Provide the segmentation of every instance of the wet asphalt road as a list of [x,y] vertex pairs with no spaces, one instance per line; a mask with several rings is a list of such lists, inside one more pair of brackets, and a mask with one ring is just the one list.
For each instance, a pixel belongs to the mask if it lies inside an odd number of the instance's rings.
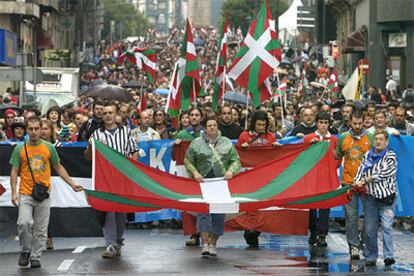
[[42,267],[38,269],[18,268],[17,263],[19,252],[18,241],[11,238],[0,238],[0,275],[126,275],[149,274],[176,274],[195,275],[199,274],[228,275],[251,274],[292,275],[321,275],[354,272],[368,275],[380,275],[401,274],[414,275],[414,234],[406,231],[394,230],[396,263],[390,270],[384,270],[383,260],[379,259],[376,267],[368,269],[364,267],[362,260],[350,262],[346,240],[342,231],[332,231],[327,238],[328,246],[327,250],[309,249],[306,236],[282,236],[263,233],[260,239],[260,249],[247,249],[241,232],[226,233],[224,237],[218,241],[218,256],[214,258],[201,258],[200,248],[183,246],[186,239],[182,234],[181,230],[161,229],[146,230],[128,229],[125,236],[126,238],[121,257],[109,260],[100,258],[104,248],[103,238],[55,238],[55,249],[46,251],[41,259]]

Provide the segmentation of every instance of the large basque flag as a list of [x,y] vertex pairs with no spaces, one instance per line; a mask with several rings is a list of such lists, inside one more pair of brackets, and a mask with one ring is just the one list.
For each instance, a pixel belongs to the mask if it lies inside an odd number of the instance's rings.
[[[260,105],[262,100],[261,93],[263,89],[262,85],[278,66],[281,59],[281,48],[278,40],[274,22],[272,18],[270,10],[266,1],[262,6],[255,20],[251,24],[248,32],[239,50],[233,63],[229,69],[229,76],[235,80],[239,85],[247,89],[253,96],[253,103],[256,107]],[[271,98],[270,93],[265,98]]]
[[[326,204],[332,197],[337,197],[336,193],[345,194],[346,190],[334,193],[340,188],[336,167],[336,162],[333,157],[332,149],[328,142],[322,142],[311,145],[307,144],[290,145],[284,146],[277,155],[278,159],[272,160],[240,174],[227,181],[222,179],[217,179],[200,183],[192,179],[175,176],[158,170],[123,156],[114,150],[95,140],[94,144],[93,173],[93,189],[86,190],[90,204],[94,208],[101,211],[132,212],[148,211],[163,208],[172,208],[185,211],[219,213],[234,213],[254,211],[274,206],[285,206],[307,208],[306,204],[311,203],[316,207],[320,201],[322,208],[333,207]],[[336,200],[334,206],[345,203]],[[117,185],[113,184],[113,179],[117,179]],[[271,148],[262,148],[268,152]]]
[[138,69],[143,70],[147,73],[148,79],[150,83],[154,83],[156,78],[156,63],[157,59],[155,51],[145,48],[141,48],[135,47],[135,48],[128,50],[122,54],[119,58],[118,62],[122,65],[125,59],[137,66]]
[[189,20],[187,19],[186,29],[181,48],[181,55],[178,61],[176,62],[172,78],[166,109],[168,114],[173,117],[178,117],[180,111],[185,111],[189,109],[192,102],[196,101],[196,97],[202,93],[202,88],[200,74],[200,68],[197,59],[196,49],[193,42],[192,29]]

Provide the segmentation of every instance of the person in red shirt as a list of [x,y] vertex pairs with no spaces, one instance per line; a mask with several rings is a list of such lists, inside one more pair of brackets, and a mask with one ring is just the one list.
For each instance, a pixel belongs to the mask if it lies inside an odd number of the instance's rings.
[[[312,246],[323,247],[327,247],[326,238],[329,228],[329,219],[330,209],[311,209],[309,213],[309,227],[310,233],[309,244]],[[316,117],[317,130],[314,132],[304,137],[304,143],[316,143],[322,141],[330,141],[331,145],[330,146],[331,149],[335,149],[338,142],[338,138],[330,133],[328,129],[331,123],[331,117],[329,113],[325,112],[319,112]],[[338,166],[339,168],[340,163],[339,161]]]
[[269,126],[269,121],[268,114],[263,111],[256,111],[252,116],[249,130],[243,131],[238,138],[237,145],[247,149],[250,146],[257,146],[274,145],[274,146],[278,145],[276,139],[276,135],[268,130]]
[[[276,135],[268,130],[269,128],[269,120],[267,112],[261,111],[256,111],[252,116],[249,130],[246,130],[241,133],[236,144],[246,149],[251,146],[266,146],[271,145],[275,146],[279,145],[276,140]],[[246,242],[249,246],[254,248],[259,246],[259,238],[261,232],[252,230],[246,230],[244,233],[244,237]]]

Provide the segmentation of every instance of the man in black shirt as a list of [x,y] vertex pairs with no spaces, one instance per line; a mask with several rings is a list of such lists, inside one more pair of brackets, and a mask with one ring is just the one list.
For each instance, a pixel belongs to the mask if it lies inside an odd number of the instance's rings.
[[218,127],[222,135],[222,136],[226,137],[230,139],[238,139],[239,136],[243,130],[243,128],[239,125],[234,122],[231,107],[227,105],[226,105],[221,108],[220,115],[220,120],[219,125]]
[[104,106],[104,103],[99,101],[95,101],[93,105],[93,117],[88,120],[88,121],[84,122],[82,126],[79,131],[78,138],[78,142],[81,141],[88,141],[93,132],[98,129],[102,126],[102,118]]
[[301,123],[293,129],[289,136],[296,136],[301,138],[316,131],[317,127],[315,121],[316,115],[315,117],[315,113],[310,107],[306,107],[302,109],[301,114]]

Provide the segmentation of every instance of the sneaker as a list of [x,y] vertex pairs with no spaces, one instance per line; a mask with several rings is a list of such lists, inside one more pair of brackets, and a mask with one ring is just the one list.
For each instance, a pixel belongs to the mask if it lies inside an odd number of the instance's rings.
[[391,258],[386,258],[384,261],[385,266],[390,266],[394,264],[395,264],[395,259]]
[[308,244],[312,246],[313,246],[317,245],[318,237],[316,234],[312,234],[312,232],[309,238],[308,243]]
[[322,235],[318,235],[317,240],[317,246],[320,247],[327,247],[326,236],[321,234]]
[[19,258],[18,263],[19,266],[24,267],[28,266],[29,262],[29,260],[30,254],[25,252],[22,252]]
[[48,237],[47,240],[46,244],[46,248],[47,250],[51,250],[54,249],[53,240],[53,238],[52,237]]
[[114,246],[111,245],[110,244],[102,254],[102,258],[112,258],[116,257],[117,251]]
[[356,247],[351,246],[350,251],[351,259],[354,260],[359,260],[360,258],[360,253],[358,248]]
[[209,255],[212,256],[217,256],[217,252],[216,247],[217,246],[211,245],[209,247]]
[[376,266],[376,261],[366,261],[365,264],[366,267],[371,267]]
[[199,236],[197,235],[191,235],[191,236],[188,241],[186,241],[185,245],[188,246],[199,246],[200,244]]
[[40,268],[41,266],[41,264],[39,260],[37,259],[32,259],[30,262],[31,269],[32,268]]
[[208,244],[203,244],[201,254],[203,256],[209,256],[210,254],[210,248]]
[[247,244],[251,248],[258,248],[259,246],[259,240],[258,238],[260,234],[261,233],[257,231],[247,230],[244,233],[244,237]]

